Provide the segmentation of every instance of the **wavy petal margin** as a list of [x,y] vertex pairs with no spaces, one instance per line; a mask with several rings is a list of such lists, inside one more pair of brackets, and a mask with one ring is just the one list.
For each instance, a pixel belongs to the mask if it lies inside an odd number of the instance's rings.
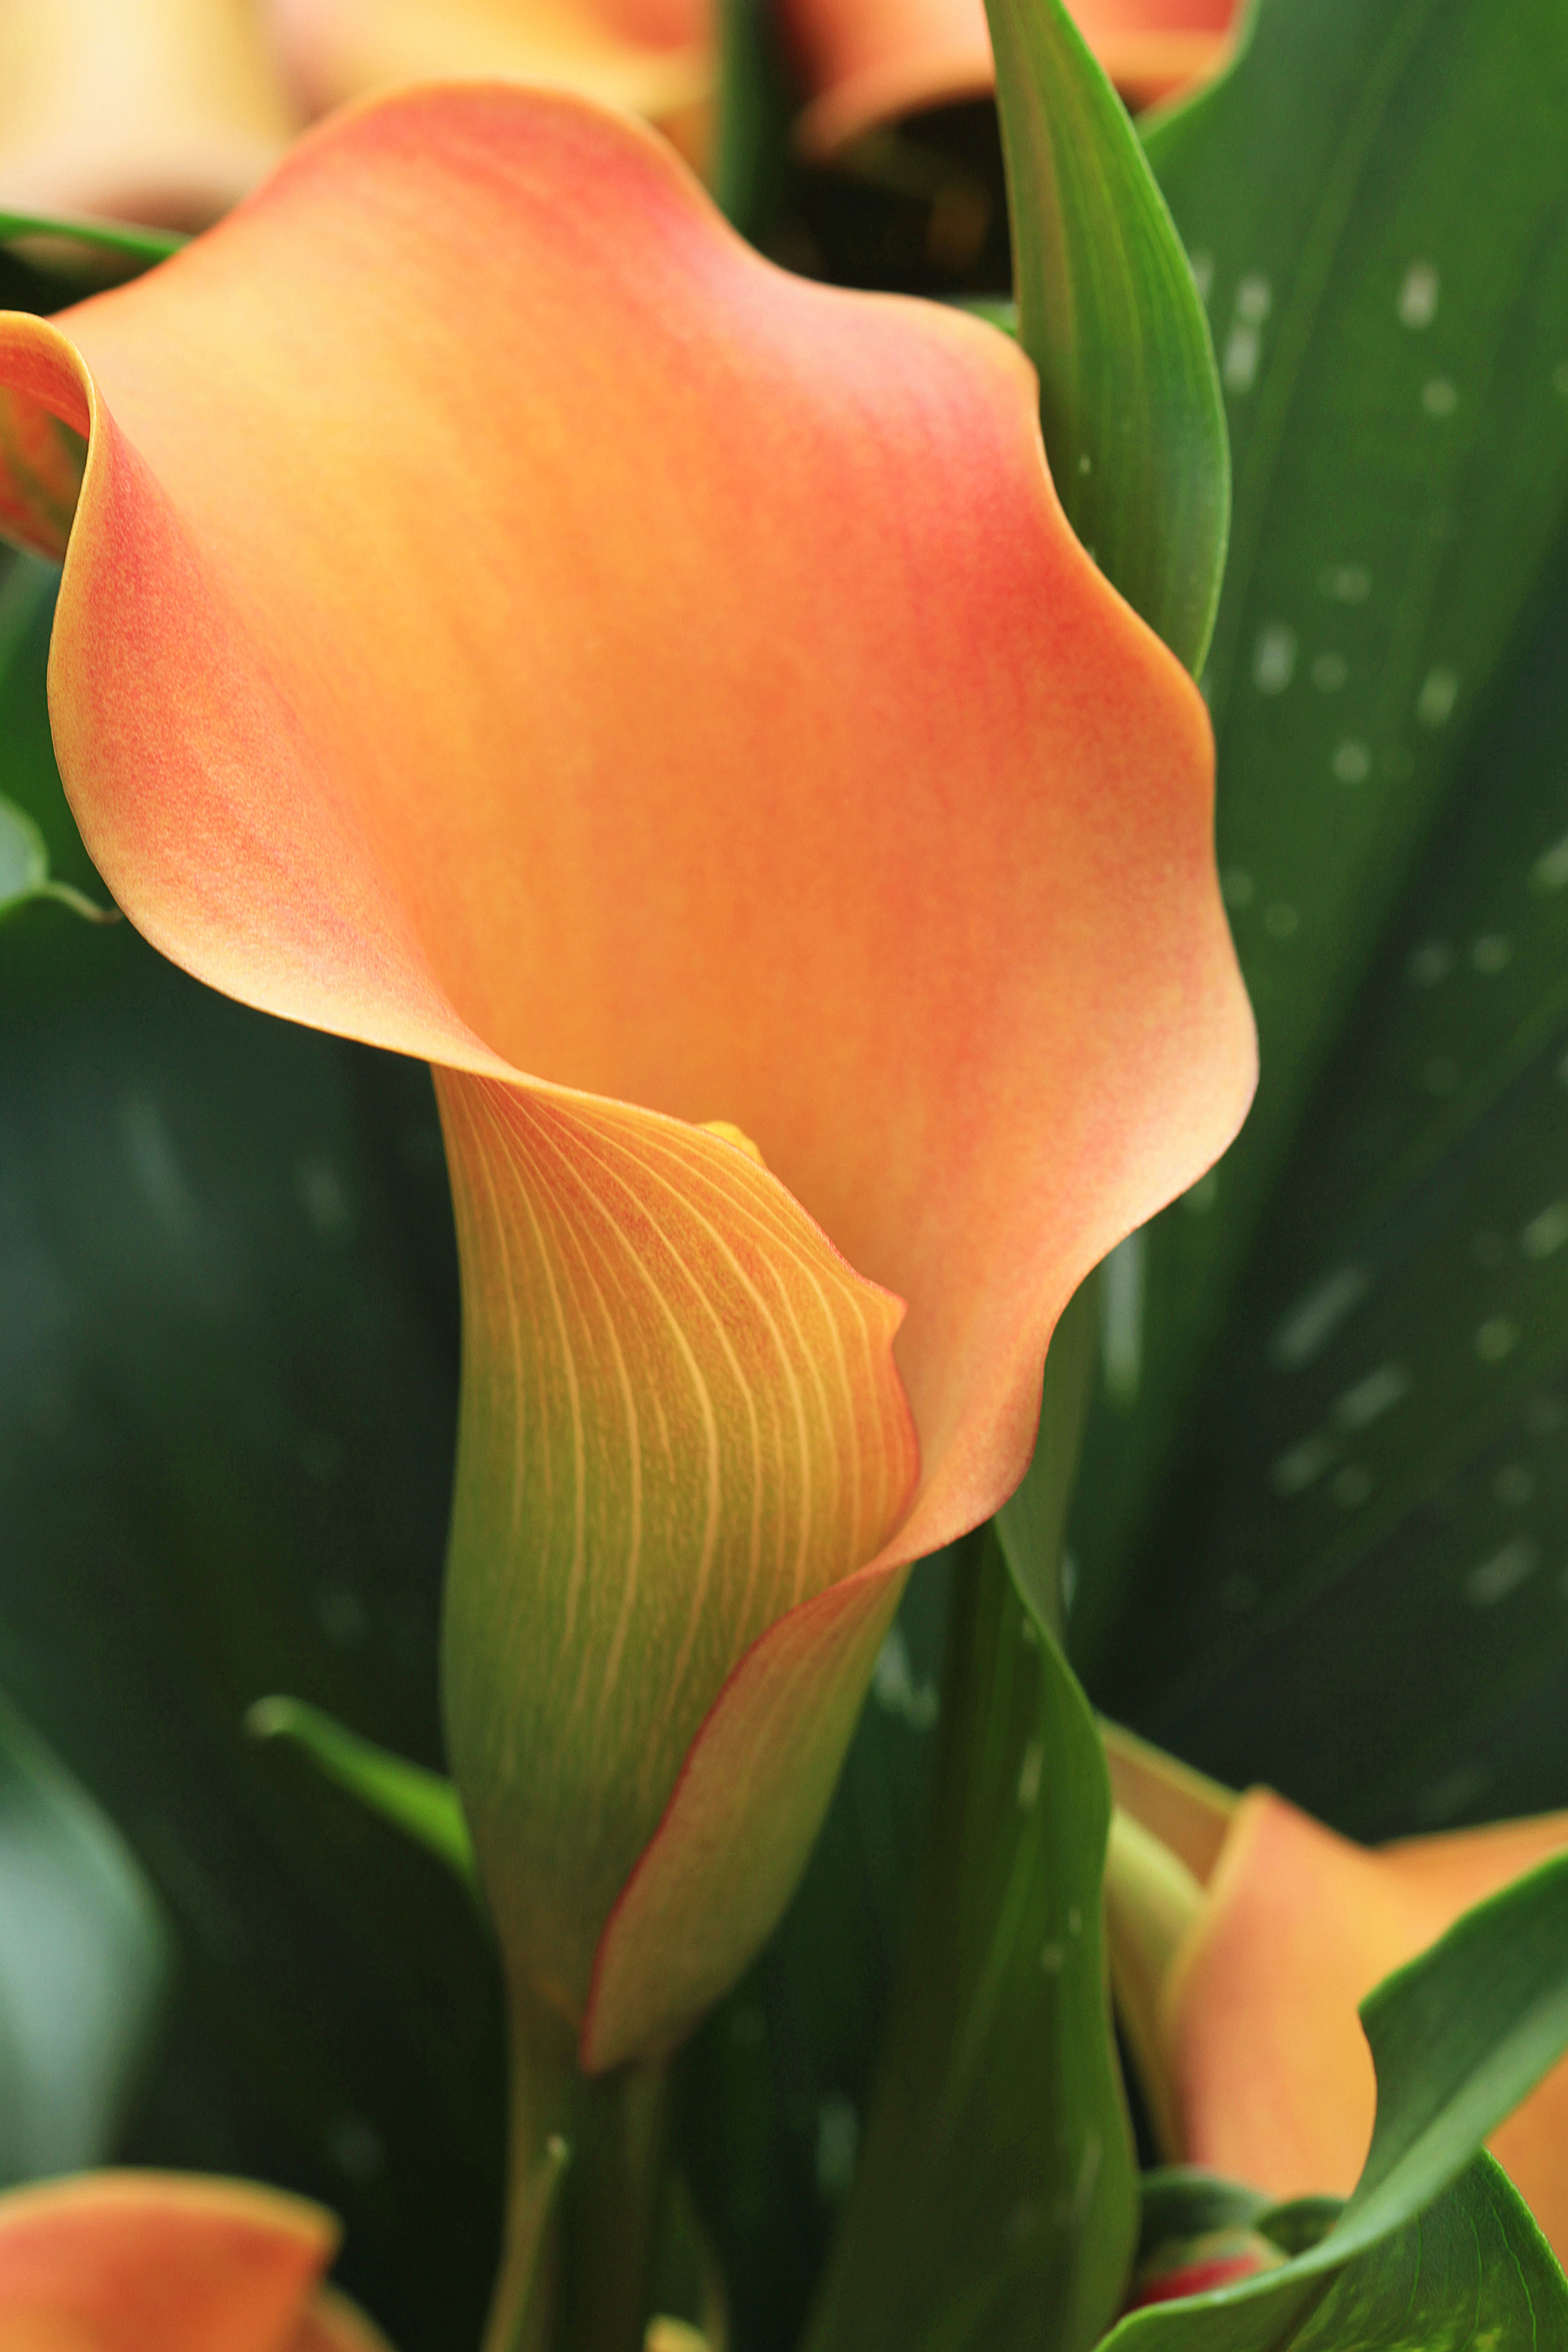
[[303,103],[313,114],[390,88],[442,78],[505,79],[542,88],[567,89],[619,108],[655,124],[694,163],[707,142],[709,106],[716,75],[717,34],[715,0],[266,0],[268,20],[278,48]]
[[[88,443],[50,655],[50,706],[61,770],[91,856],[132,920],[187,971],[263,1009],[430,1059],[443,1074],[470,1330],[451,1641],[531,1662],[503,1729],[481,1658],[449,1664],[450,1734],[482,1845],[500,1776],[539,1749],[529,1710],[614,1738],[610,1709],[523,1612],[541,1598],[559,1640],[570,1588],[641,1675],[637,1835],[664,1816],[599,1959],[589,2057],[661,2042],[716,1976],[736,1972],[789,1892],[905,1566],[988,1516],[1026,1465],[1054,1318],[1092,1263],[1205,1168],[1238,1126],[1254,1082],[1254,1037],[1219,902],[1211,844],[1212,742],[1196,690],[1075,541],[1043,464],[1034,375],[1006,338],[951,310],[795,280],[741,244],[661,142],[573,99],[475,86],[396,96],[323,125],[249,203],[167,265],[52,323],[0,319],[0,383],[18,446],[48,447],[42,414]],[[703,1566],[710,1501],[646,1580],[626,1496],[556,1518],[576,1467],[569,1356],[548,1318],[514,1339],[512,1283],[547,1305],[552,1282],[589,1320],[592,1441],[675,1494],[680,1465],[658,1461],[659,1413],[700,1403],[677,1334],[706,1333],[702,1386],[731,1400],[692,1460],[722,1463],[725,1567]],[[586,1991],[587,1929],[539,1888],[501,1906],[554,1999],[575,2013]],[[864,1375],[808,1412],[805,1341],[778,1337],[816,1285],[824,1347],[866,1333]],[[521,1529],[550,1494],[533,1567],[489,1592],[466,1530]],[[601,1891],[630,1840],[598,1824],[584,1849]],[[885,1351],[889,1341],[920,1442],[921,1484],[900,1518],[912,1454]],[[721,1599],[722,1643],[694,1626],[701,1578]],[[12,468],[0,500],[25,537],[28,475]],[[860,1496],[829,1537],[811,1490]],[[795,1402],[807,1438],[761,1473]],[[711,1133],[707,1121],[736,1121],[773,1171]],[[45,502],[31,541],[53,546],[59,518]],[[667,1776],[710,1708],[674,1796]]]
[[307,2326],[315,2284],[338,2242],[333,2218],[312,2204],[247,2183],[158,2173],[124,2171],[90,2174],[7,2193],[0,2201],[0,2343],[25,2352],[89,2344],[95,2352],[379,2352],[374,2333],[353,2335],[339,2325],[345,2308],[336,2297]]

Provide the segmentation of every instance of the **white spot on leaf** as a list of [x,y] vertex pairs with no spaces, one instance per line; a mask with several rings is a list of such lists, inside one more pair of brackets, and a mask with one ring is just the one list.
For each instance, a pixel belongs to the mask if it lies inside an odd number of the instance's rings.
[[1446,723],[1452,712],[1458,697],[1459,683],[1458,676],[1451,668],[1436,667],[1428,673],[1420,689],[1415,706],[1417,719],[1424,726],[1435,729]]
[[1540,1561],[1540,1547],[1532,1538],[1516,1538],[1466,1575],[1463,1581],[1464,1596],[1472,1606],[1480,1608],[1492,1607],[1513,1593],[1533,1574]]
[[1295,631],[1283,623],[1272,623],[1260,631],[1254,651],[1253,679],[1258,692],[1271,695],[1282,692],[1289,686],[1294,673],[1298,651],[1298,639]]
[[1421,331],[1429,326],[1436,315],[1440,289],[1439,274],[1436,267],[1428,261],[1416,261],[1410,266],[1401,286],[1397,301],[1397,314],[1401,323],[1412,331]]
[[1293,1307],[1277,1328],[1268,1345],[1269,1360],[1279,1370],[1297,1370],[1310,1363],[1367,1293],[1371,1278],[1363,1267],[1345,1265],[1327,1276]]

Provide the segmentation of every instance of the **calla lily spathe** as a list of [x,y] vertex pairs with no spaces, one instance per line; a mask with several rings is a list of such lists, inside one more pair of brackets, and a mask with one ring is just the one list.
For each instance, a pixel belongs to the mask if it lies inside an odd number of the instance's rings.
[[[1239,1123],[1254,1081],[1253,1030],[1219,904],[1211,846],[1211,743],[1194,688],[1072,539],[1042,461],[1033,373],[1005,337],[942,308],[827,290],[774,269],[733,236],[663,142],[576,100],[477,86],[402,95],[323,126],[219,229],[150,276],[48,323],[0,321],[5,446],[84,465],[54,630],[49,696],[59,764],[91,855],[131,919],[187,970],[258,1007],[433,1061],[448,1141],[465,1290],[464,1391],[445,1641],[448,1743],[514,1977],[578,2024],[591,2067],[668,2045],[735,1974],[783,1907],[818,1821],[909,1564],[991,1513],[1027,1463],[1052,1322],[1089,1265],[1210,1162]],[[22,457],[0,480],[9,530],[58,548],[60,491]]]
[[127,2170],[89,2174],[0,2196],[0,2344],[8,2352],[390,2352],[384,2338],[351,2304],[318,2283],[338,2241],[332,2217],[300,2200],[237,2181]]
[[269,26],[301,101],[313,115],[379,89],[436,78],[509,79],[538,86],[570,89],[624,109],[658,125],[693,161],[706,143],[707,118],[716,71],[717,10],[713,0],[267,0]]
[[[1169,2158],[1245,2182],[1280,2200],[1317,2194],[1349,2196],[1361,2171],[1372,2134],[1376,2083],[1358,2005],[1379,1982],[1436,1942],[1463,1913],[1568,1846],[1568,1814],[1554,1814],[1369,1849],[1338,1835],[1264,1788],[1233,1798],[1115,1734],[1110,1748],[1122,1815],[1112,1841],[1108,1916],[1119,1995]],[[1568,2252],[1568,2062],[1549,2075],[1489,2142],[1561,2260]]]
[[234,204],[274,163],[300,127],[255,0],[0,0],[0,209],[104,215],[182,230],[202,228]]
[[[995,76],[984,0],[779,0],[792,58],[809,98],[797,129],[801,143],[810,154],[830,156],[863,133],[921,110],[990,95]],[[1110,77],[1132,107],[1142,107],[1171,96],[1215,72],[1226,57],[1239,11],[1239,0],[1068,0],[1068,12]]]

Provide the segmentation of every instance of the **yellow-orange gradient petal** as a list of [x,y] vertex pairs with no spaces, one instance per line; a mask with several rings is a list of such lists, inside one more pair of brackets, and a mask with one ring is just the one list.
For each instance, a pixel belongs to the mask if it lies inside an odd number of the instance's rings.
[[[900,1304],[853,1274],[781,1185],[744,1150],[700,1129],[641,1111],[443,1072],[438,1079],[466,1282],[464,1398],[443,1641],[449,1747],[504,1948],[542,1994],[574,2021],[582,2016],[601,1928],[658,1822],[699,1727],[731,1665],[764,1629],[863,1566],[906,1512],[919,1454],[890,1349]],[[731,1877],[718,1906],[727,1955],[737,1948]]]
[[298,123],[260,19],[260,0],[0,0],[0,208],[100,215],[182,229],[204,227],[257,182],[280,153]]
[[579,92],[656,121],[689,156],[702,146],[716,69],[716,0],[266,0],[270,26],[300,100],[312,114],[390,87],[438,79],[500,79]]
[[[1073,540],[1042,464],[1033,374],[1007,340],[950,310],[823,289],[776,271],[736,239],[662,143],[572,99],[471,87],[399,96],[322,127],[254,199],[170,265],[60,320],[0,322],[0,386],[90,441],[56,621],[50,701],[61,768],[91,854],[129,916],[186,969],[252,1003],[443,1065],[458,1192],[502,1181],[538,1207],[538,1165],[494,1107],[521,1084],[555,1137],[638,1105],[618,1142],[658,1154],[666,1120],[738,1123],[773,1173],[712,1134],[695,1148],[694,1185],[727,1169],[726,1247],[754,1202],[736,1171],[776,1178],[868,1284],[908,1303],[895,1347],[924,1468],[904,1522],[857,1520],[889,1608],[902,1564],[985,1517],[1022,1475],[1053,1319],[1090,1263],[1208,1164],[1238,1124],[1253,1082],[1252,1028],[1220,908],[1210,845],[1211,741],[1196,690]],[[707,1700],[744,1710],[750,1668],[713,1655]],[[466,1251],[468,1313],[489,1319],[492,1241]],[[841,1746],[845,1724],[800,1702],[795,1730]],[[738,1868],[759,1837],[739,1811],[721,1831]],[[800,1593],[844,1572],[830,1546]],[[885,1401],[848,1423],[889,1431]],[[729,1275],[725,1314],[752,1311]]]
[[[812,155],[829,156],[864,132],[915,111],[991,93],[995,76],[984,0],[783,0],[783,26],[793,61],[809,100],[796,126],[799,142]],[[1145,106],[1216,71],[1226,53],[1240,0],[1068,0],[1069,12],[1112,81],[1134,107]]]
[[[144,2172],[108,2172],[10,2192],[0,2200],[0,2344],[6,2352],[319,2352],[317,2344],[295,2336],[315,2284],[337,2242],[337,2224],[321,2208],[242,2182]],[[361,2352],[353,2336],[320,2338],[321,2352]]]
[[[1165,1991],[1165,2025],[1183,2159],[1248,2182],[1280,2199],[1313,2193],[1348,2194],[1358,2177],[1371,2136],[1376,2086],[1357,2004],[1384,1977],[1427,1948],[1467,1909],[1568,1845],[1568,1815],[1561,1814],[1372,1850],[1340,1838],[1265,1790],[1243,1797],[1211,1879],[1203,1919],[1173,1967]],[[1560,2257],[1568,2252],[1568,2062],[1555,2069],[1489,2142]]]

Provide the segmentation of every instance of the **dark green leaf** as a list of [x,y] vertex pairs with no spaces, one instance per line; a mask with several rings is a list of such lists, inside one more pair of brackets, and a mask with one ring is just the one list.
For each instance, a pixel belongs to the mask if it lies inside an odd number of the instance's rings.
[[927,1858],[860,2168],[807,2342],[809,2352],[1001,2352],[1044,2343],[1071,2352],[1095,2342],[1120,2302],[1135,2231],[1131,2143],[1110,2031],[1099,1894],[1110,1810],[1109,1780],[1094,1721],[1059,1653],[1021,1606],[994,1537],[976,1538],[962,1590],[950,1664],[942,1765]]
[[472,1843],[456,1788],[448,1778],[414,1764],[351,1732],[321,1710],[286,1696],[275,1696],[258,1701],[247,1712],[245,1725],[253,1737],[265,1740],[282,1738],[297,1745],[324,1776],[442,1861],[471,1892],[477,1889]]
[[114,919],[113,910],[95,902],[70,882],[51,878],[49,845],[32,809],[35,803],[58,806],[59,795],[45,716],[37,708],[36,691],[37,648],[40,635],[47,644],[56,577],[53,568],[27,559],[0,556],[0,741],[4,741],[6,792],[0,793],[0,922],[24,906],[42,898],[53,899],[92,921]]
[[1069,520],[1107,576],[1194,674],[1201,667],[1214,620],[1225,553],[1229,490],[1225,421],[1208,328],[1186,259],[1128,116],[1059,0],[988,0],[1009,191],[1020,341],[1040,376],[1042,425],[1053,477]]
[[935,1761],[942,1664],[949,1611],[952,1556],[944,1554],[917,1566],[873,1675],[872,1686],[823,1831],[787,1914],[759,1960],[699,2032],[681,2061],[679,2151],[728,2277],[738,2352],[795,2352],[816,2278],[850,2189],[899,1962],[907,1947]]
[[1092,1389],[1100,1318],[1100,1276],[1092,1272],[1068,1303],[1053,1332],[1045,1369],[1039,1434],[1030,1466],[1019,1488],[995,1517],[997,1535],[1016,1586],[1037,1619],[1059,1640],[1065,1612],[1062,1584],[1063,1537]]
[[147,1881],[112,1825],[5,1700],[0,1697],[0,2186],[104,2163],[113,2152],[130,2095],[142,2071],[165,1991],[171,1948],[166,1921]]
[[1259,2192],[1194,2168],[1171,2167],[1142,2175],[1140,2184],[1140,2257],[1144,2256],[1164,2242],[1222,2229],[1252,2227],[1269,2206],[1269,2200]]
[[1563,1799],[1568,1627],[1552,1572],[1568,1538],[1568,1489],[1556,1441],[1568,1356],[1563,930],[1568,603],[1568,54],[1554,0],[1525,0],[1505,18],[1480,0],[1262,0],[1251,46],[1230,79],[1155,135],[1152,152],[1211,296],[1237,465],[1233,557],[1208,678],[1220,752],[1220,858],[1261,1033],[1263,1079],[1255,1117],[1220,1169],[1131,1247],[1121,1269],[1134,1372],[1098,1410],[1073,1536],[1082,1570],[1073,1644],[1107,1706],[1235,1782],[1263,1776],[1361,1835]]
[[[283,1683],[401,1753],[437,1769],[437,1620],[457,1409],[457,1288],[448,1201],[430,1084],[424,1070],[242,1011],[171,969],[131,931],[31,920],[0,927],[0,1679],[130,1842],[168,1911],[182,1948],[174,2010],[126,2151],[134,2160],[254,2176],[312,2194],[345,2217],[344,2278],[405,2352],[476,2342],[495,2256],[502,2125],[499,1999],[487,1940],[451,1876],[292,1758],[260,1750],[241,1727],[247,1706]],[[46,755],[47,598],[26,639],[27,695],[9,673],[0,784],[41,826],[57,872],[92,881]]]

